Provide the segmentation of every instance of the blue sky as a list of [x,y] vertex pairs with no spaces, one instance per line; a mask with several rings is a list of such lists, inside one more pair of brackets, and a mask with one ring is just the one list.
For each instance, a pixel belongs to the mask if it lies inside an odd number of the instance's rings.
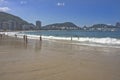
[[35,23],[36,20],[38,20],[42,21],[42,24],[45,25],[55,23],[68,22],[72,22],[78,25],[79,26],[87,25],[88,26],[90,25],[100,23],[111,24],[115,25],[114,24],[119,21],[120,23],[120,0],[0,0],[0,11],[2,11],[6,12],[11,13],[20,17],[28,21],[28,22]]

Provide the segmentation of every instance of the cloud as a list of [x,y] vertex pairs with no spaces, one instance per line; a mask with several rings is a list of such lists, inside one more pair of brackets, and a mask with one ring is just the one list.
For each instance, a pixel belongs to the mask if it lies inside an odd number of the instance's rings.
[[27,4],[27,1],[20,1],[20,4],[24,5],[22,4]]
[[0,2],[4,2],[6,0],[0,0]]
[[6,12],[12,9],[9,8],[7,7],[0,7],[0,11],[2,12]]
[[63,1],[62,3],[58,2],[57,5],[58,6],[65,6],[65,3]]
[[4,5],[8,4],[8,1],[6,0],[0,0],[0,5]]
[[7,3],[7,1],[5,0],[0,0],[0,3]]

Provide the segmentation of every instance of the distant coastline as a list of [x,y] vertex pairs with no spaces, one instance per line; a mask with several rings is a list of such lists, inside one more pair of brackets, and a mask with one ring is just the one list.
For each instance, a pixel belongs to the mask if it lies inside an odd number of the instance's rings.
[[36,21],[36,25],[35,25],[24,20],[17,16],[15,16],[11,14],[3,12],[0,12],[0,31],[24,31],[29,30],[27,31],[32,30],[77,30],[92,31],[120,31],[120,22],[118,22],[114,25],[100,24],[95,24],[91,26],[84,26],[82,27],[78,26],[75,24],[71,22],[57,23],[51,24],[44,26],[40,25],[43,23],[40,21]]

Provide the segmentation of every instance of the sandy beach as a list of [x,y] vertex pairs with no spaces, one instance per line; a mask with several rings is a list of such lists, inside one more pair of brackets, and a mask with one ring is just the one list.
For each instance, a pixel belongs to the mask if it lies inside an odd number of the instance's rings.
[[58,41],[52,40],[45,40],[41,41],[37,40],[28,40],[28,43],[25,43],[23,39],[14,38],[8,37],[4,37],[6,38],[0,39],[0,80],[120,80],[120,50],[119,48],[101,47],[95,47],[79,45],[69,44],[69,42]]

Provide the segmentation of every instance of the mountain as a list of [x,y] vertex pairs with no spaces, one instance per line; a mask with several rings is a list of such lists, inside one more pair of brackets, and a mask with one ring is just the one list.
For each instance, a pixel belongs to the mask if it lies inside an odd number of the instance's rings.
[[51,30],[67,30],[80,29],[80,27],[76,26],[74,23],[70,22],[67,22],[63,23],[58,23],[47,25],[42,27],[42,29]]
[[104,24],[95,24],[90,27],[84,27],[83,30],[94,31],[94,30],[101,31],[120,31],[120,27],[117,27],[120,25],[118,23],[116,24],[117,26],[110,25]]
[[[42,27],[41,29],[46,30],[81,30],[94,31],[98,30],[99,31],[120,31],[120,22],[117,22],[116,25],[99,24],[95,24],[91,26],[87,27],[88,26],[85,26],[81,28],[74,24],[75,23],[69,22],[63,22],[65,23],[60,23],[50,24]],[[17,16],[7,13],[3,12],[0,12],[0,31],[7,30],[13,31],[14,30],[38,30],[36,26],[30,23],[29,23],[26,21]],[[41,24],[40,25],[41,27]]]
[[116,25],[116,27],[120,27],[120,22],[117,22]]
[[24,25],[28,25],[30,24],[26,21],[17,16],[15,16],[11,14],[3,12],[0,12],[0,29],[7,30],[11,29],[9,28],[13,29],[14,26],[14,30],[22,30],[22,26]]
[[28,24],[28,22],[24,20],[17,16],[15,16],[11,14],[3,12],[0,12],[0,22],[8,21],[13,20],[11,21],[15,21],[22,24]]
[[104,24],[94,24],[94,25],[89,28],[115,28],[116,26]]

